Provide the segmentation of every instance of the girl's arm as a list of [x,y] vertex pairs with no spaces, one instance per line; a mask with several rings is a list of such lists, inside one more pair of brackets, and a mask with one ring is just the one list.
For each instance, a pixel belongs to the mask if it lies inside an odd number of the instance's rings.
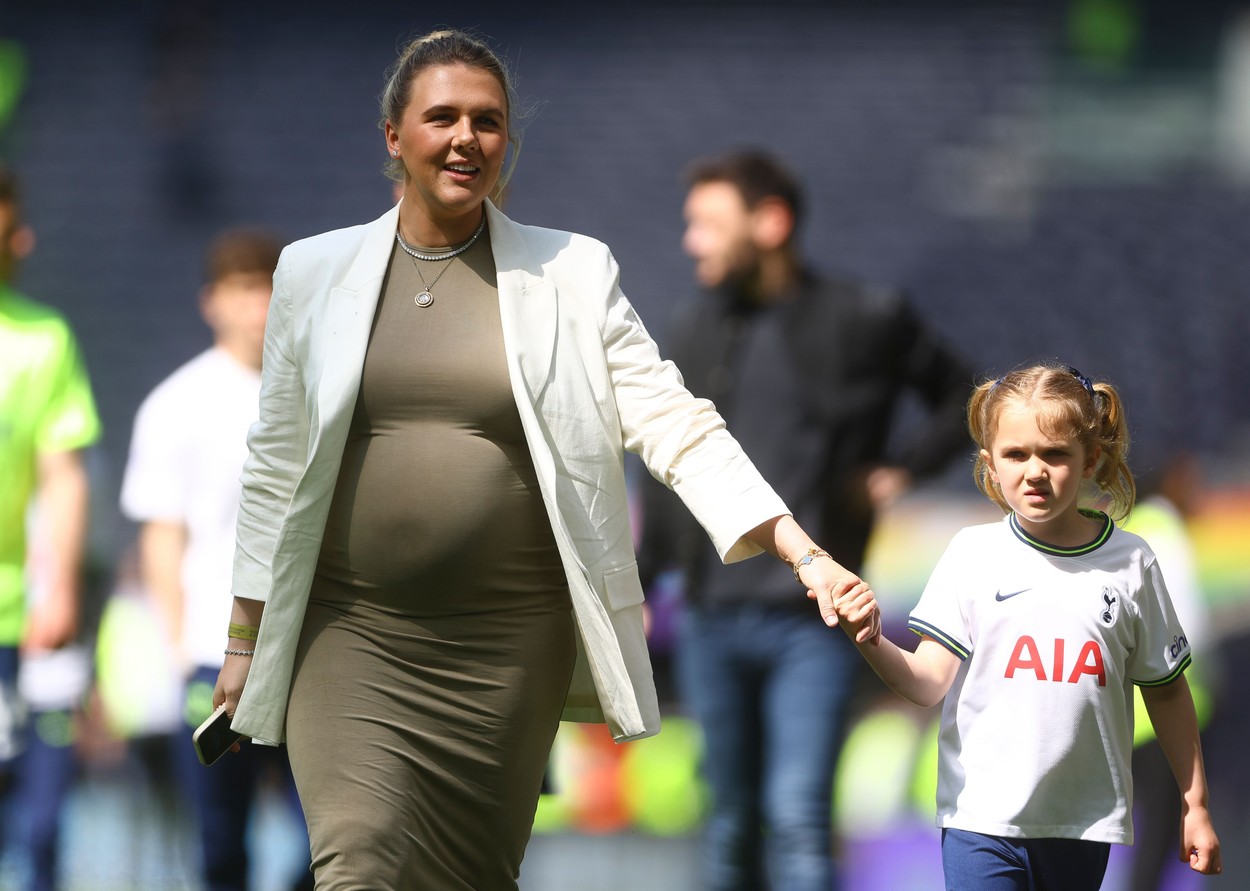
[[1182,676],[1174,682],[1161,686],[1141,688],[1142,697],[1161,746],[1174,774],[1181,793],[1181,831],[1179,860],[1189,862],[1191,869],[1204,874],[1218,874],[1222,872],[1220,846],[1210,817],[1207,784],[1193,701],[1186,679]]
[[962,660],[931,637],[922,637],[914,653],[902,649],[883,636],[875,647],[870,643],[857,643],[858,649],[881,679],[897,693],[916,705],[928,707],[939,703],[949,690]]
[[853,589],[833,602],[837,621],[855,642],[860,652],[879,677],[894,691],[916,705],[928,707],[939,703],[949,690],[961,662],[959,657],[932,638],[923,635],[914,653],[902,649],[882,635],[865,639],[857,632],[870,617],[881,615],[871,591]]

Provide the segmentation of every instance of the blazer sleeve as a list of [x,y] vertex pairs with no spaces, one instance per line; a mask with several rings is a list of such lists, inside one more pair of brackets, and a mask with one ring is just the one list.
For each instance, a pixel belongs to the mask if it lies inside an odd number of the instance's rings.
[[293,318],[294,265],[288,248],[281,256],[274,277],[274,289],[266,324],[258,421],[251,426],[248,436],[248,455],[241,475],[242,492],[238,516],[232,592],[235,596],[265,601],[272,589],[272,561],[278,535],[298,481],[306,464],[309,424],[305,389],[296,355]]
[[723,562],[730,563],[755,555],[762,549],[743,536],[764,521],[790,513],[786,506],[760,474],[727,429],[711,401],[694,397],[686,388],[675,364],[662,359],[652,338],[619,286],[619,268],[605,247],[609,292],[604,320],[603,342],[625,448],[638,454],[653,476],[674,490],[708,534]]

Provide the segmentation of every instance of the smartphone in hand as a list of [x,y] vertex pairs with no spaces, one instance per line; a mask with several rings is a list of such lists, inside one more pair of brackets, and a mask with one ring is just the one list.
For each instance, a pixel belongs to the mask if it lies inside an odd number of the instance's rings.
[[207,766],[216,762],[243,737],[231,729],[231,717],[227,712],[224,702],[193,733],[192,740],[198,757],[201,763]]

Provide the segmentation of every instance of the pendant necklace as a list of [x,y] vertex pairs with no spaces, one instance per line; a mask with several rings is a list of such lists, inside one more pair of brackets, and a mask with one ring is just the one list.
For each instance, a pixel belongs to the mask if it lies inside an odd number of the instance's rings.
[[412,258],[414,267],[418,273],[423,286],[423,290],[416,294],[413,299],[416,305],[423,308],[431,305],[434,299],[432,294],[431,289],[438,281],[446,271],[450,268],[450,264],[444,267],[429,285],[425,283],[424,277],[415,258]]
[[471,237],[462,244],[437,253],[430,253],[419,251],[408,244],[404,239],[400,230],[396,230],[396,239],[401,249],[410,256],[423,286],[423,290],[416,294],[413,299],[416,305],[423,308],[430,306],[433,302],[432,288],[449,268],[450,264],[443,267],[433,281],[427,284],[417,260],[436,262],[448,261],[472,247],[485,228],[486,220],[484,213],[481,222]]

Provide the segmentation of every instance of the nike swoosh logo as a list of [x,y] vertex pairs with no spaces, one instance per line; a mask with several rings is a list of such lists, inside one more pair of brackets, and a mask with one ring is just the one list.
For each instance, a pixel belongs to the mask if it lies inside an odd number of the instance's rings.
[[1004,601],[1031,590],[1031,588],[1026,588],[1007,593],[1003,593],[1001,590],[995,593],[995,597],[996,601]]

